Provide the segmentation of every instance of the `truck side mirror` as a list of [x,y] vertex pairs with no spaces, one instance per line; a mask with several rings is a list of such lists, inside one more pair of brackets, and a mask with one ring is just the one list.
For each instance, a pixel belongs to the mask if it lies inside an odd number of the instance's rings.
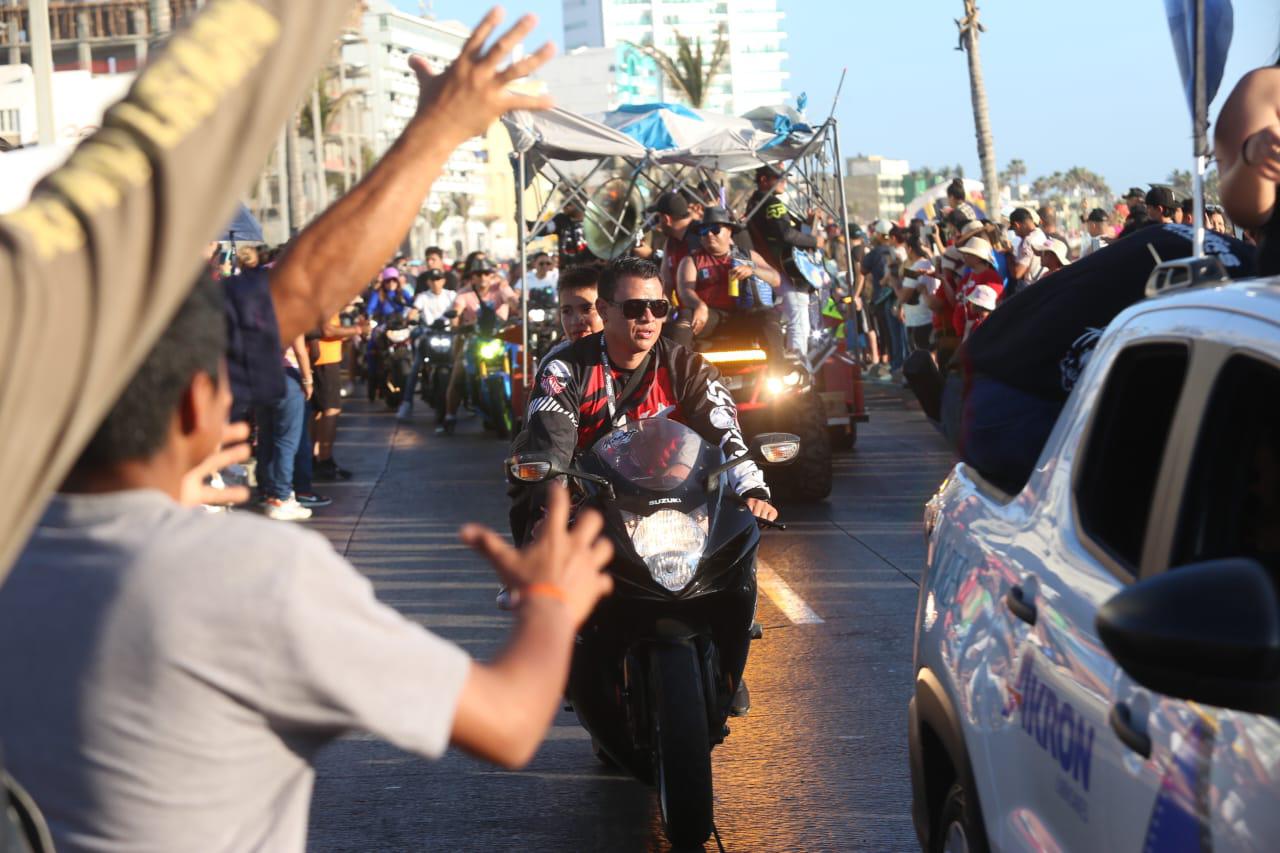
[[1163,695],[1241,711],[1280,717],[1280,596],[1267,570],[1254,559],[1228,558],[1184,566],[1133,585],[1111,598],[1098,610],[1096,625],[1100,638],[1115,660],[1136,682]]

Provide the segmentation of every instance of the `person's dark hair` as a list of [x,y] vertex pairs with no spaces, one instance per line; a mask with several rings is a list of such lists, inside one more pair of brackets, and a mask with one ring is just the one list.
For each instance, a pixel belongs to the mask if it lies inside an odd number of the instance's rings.
[[622,278],[657,279],[659,275],[658,267],[651,260],[630,256],[625,256],[610,262],[601,270],[597,287],[599,297],[607,301],[613,301],[618,283]]
[[575,265],[563,271],[557,281],[557,292],[590,287],[596,288],[602,273],[603,265],[595,262],[588,262]]
[[424,258],[435,255],[443,259],[444,253],[440,247],[436,246],[431,246],[426,249],[424,253]]
[[208,277],[202,277],[179,307],[169,324],[97,429],[76,463],[77,469],[94,469],[130,461],[148,459],[162,449],[166,440],[171,419],[184,391],[197,373],[205,373],[218,382],[220,364],[226,347],[226,321],[223,306],[223,287]]
[[550,259],[550,255],[544,251],[536,251],[533,256],[531,260],[536,264],[539,259],[544,258]]
[[1194,217],[1194,197],[1189,197],[1181,202],[1180,208],[1185,217]]
[[948,197],[960,201],[966,201],[966,192],[962,178],[955,178],[947,185],[946,193]]
[[1151,217],[1146,204],[1135,204],[1131,209],[1124,226],[1117,239],[1124,238],[1137,231],[1146,227],[1162,224],[1160,219]]
[[909,251],[919,257],[928,257],[928,253],[919,233],[913,233],[907,241],[907,247]]

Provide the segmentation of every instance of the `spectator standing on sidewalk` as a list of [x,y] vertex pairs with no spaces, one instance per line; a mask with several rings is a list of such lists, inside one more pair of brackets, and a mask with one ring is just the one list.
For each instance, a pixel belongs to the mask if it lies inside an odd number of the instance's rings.
[[1010,214],[1011,229],[1020,240],[1015,249],[1013,266],[1010,272],[1010,283],[1014,292],[1037,281],[1042,273],[1042,266],[1038,253],[1044,247],[1045,236],[1038,226],[1035,216],[1029,209],[1019,207]]
[[894,247],[892,237],[894,226],[886,220],[877,220],[873,225],[873,245],[863,261],[863,271],[871,283],[870,313],[879,343],[880,364],[873,368],[874,378],[888,379],[893,371],[900,369],[905,355],[905,330],[899,318],[892,283],[894,279],[894,268],[901,264]]
[[317,356],[313,366],[314,391],[311,402],[313,411],[312,422],[312,436],[314,440],[314,461],[312,472],[314,479],[327,482],[351,479],[352,473],[338,465],[333,453],[342,406],[342,368],[344,343],[369,332],[368,321],[361,315],[352,326],[343,325],[341,314],[335,314],[324,323],[316,343]]
[[1085,219],[1085,224],[1086,235],[1081,241],[1079,256],[1081,259],[1098,250],[1110,242],[1110,236],[1108,232],[1109,217],[1106,211],[1101,208],[1093,208]]
[[304,520],[311,517],[311,509],[300,504],[295,495],[294,485],[299,455],[310,454],[309,448],[305,448],[307,401],[313,389],[312,372],[304,336],[298,336],[282,357],[281,370],[285,377],[284,392],[277,401],[255,406],[255,419],[258,426],[257,477],[265,514],[276,520]]
[[895,288],[902,307],[909,351],[930,350],[933,328],[933,312],[924,297],[936,294],[939,283],[934,274],[934,264],[919,236],[915,235],[907,241],[908,263],[900,285]]

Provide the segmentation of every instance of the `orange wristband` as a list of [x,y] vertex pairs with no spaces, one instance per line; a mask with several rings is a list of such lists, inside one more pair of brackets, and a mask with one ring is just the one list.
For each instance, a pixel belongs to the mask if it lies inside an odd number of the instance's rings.
[[553,599],[563,604],[568,605],[569,601],[567,593],[562,587],[549,583],[533,583],[521,589],[520,592],[521,596],[530,597],[535,597],[539,596]]

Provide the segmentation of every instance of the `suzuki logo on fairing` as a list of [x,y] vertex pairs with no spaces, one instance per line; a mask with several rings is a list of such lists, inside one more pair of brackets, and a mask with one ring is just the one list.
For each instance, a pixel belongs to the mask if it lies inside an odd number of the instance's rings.
[[661,499],[652,500],[648,502],[648,506],[654,506],[672,504],[679,504],[683,500],[679,498],[663,498]]
[[1094,727],[1068,702],[1060,698],[1050,685],[1037,679],[1029,652],[1025,657],[1016,686],[1011,689],[1011,705],[1004,714],[1010,717],[1017,709],[1019,721],[1025,733],[1034,739],[1038,746],[1056,760],[1061,770],[1085,791],[1089,791],[1092,748],[1095,735]]

